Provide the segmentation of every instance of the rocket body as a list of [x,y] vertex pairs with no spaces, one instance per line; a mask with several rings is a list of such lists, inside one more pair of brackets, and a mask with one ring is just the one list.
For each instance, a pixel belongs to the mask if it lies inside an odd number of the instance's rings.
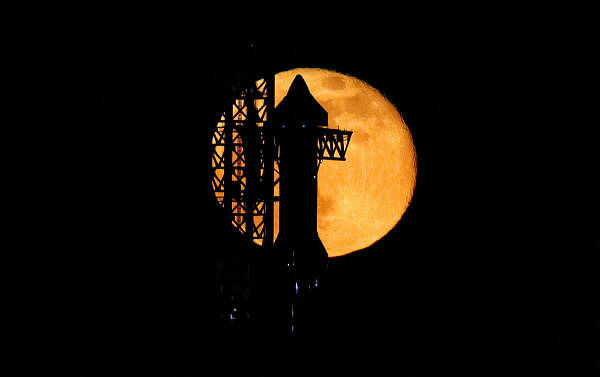
[[319,127],[327,126],[328,117],[326,112],[311,95],[302,77],[298,75],[294,80],[286,96],[275,110],[273,123],[276,143],[279,150],[280,196],[279,221],[279,233],[273,249],[286,276],[283,288],[287,293],[288,317],[288,326],[292,336],[300,335],[307,336],[314,331],[318,331],[315,327],[320,321],[319,299],[323,275],[327,266],[328,255],[319,237],[317,227],[317,212],[318,174],[319,160],[317,154],[317,139],[319,135]]
[[292,83],[287,95],[275,109],[274,120],[279,150],[280,190],[279,235],[274,246],[278,253],[286,258],[286,263],[294,267],[296,277],[301,287],[314,281],[319,273],[327,264],[327,253],[318,235],[317,226],[318,161],[317,156],[317,127],[327,126],[328,117],[326,112],[311,95],[301,75],[297,75]]

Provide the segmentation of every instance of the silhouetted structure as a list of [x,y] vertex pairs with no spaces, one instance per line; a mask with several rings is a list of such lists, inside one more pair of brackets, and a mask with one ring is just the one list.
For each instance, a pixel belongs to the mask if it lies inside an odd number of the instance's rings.
[[323,159],[344,160],[351,134],[349,131],[327,129],[328,114],[312,96],[303,78],[298,74],[293,81],[286,96],[275,110],[273,131],[278,152],[279,173],[281,177],[280,191],[279,234],[274,246],[277,255],[284,258],[285,266],[289,269],[291,286],[290,299],[290,329],[293,334],[297,326],[297,316],[302,309],[297,304],[303,297],[319,287],[321,275],[327,265],[327,253],[319,237],[317,229],[317,181],[319,165]]
[[[292,336],[301,321],[303,302],[321,286],[321,275],[327,265],[327,253],[317,233],[317,182],[318,170],[322,160],[344,160],[352,132],[327,128],[328,114],[311,95],[308,86],[300,75],[296,76],[286,96],[275,110],[274,105],[274,76],[272,72],[259,72],[251,67],[234,82],[230,97],[226,99],[232,104],[222,115],[211,135],[210,165],[211,189],[232,225],[247,242],[247,250],[233,253],[219,263],[219,293],[223,301],[222,318],[231,321],[251,318],[250,308],[252,279],[252,265],[267,260],[274,264],[272,273],[277,281],[271,281],[273,300],[285,305],[285,326]],[[279,202],[279,234],[274,244],[274,204]]]

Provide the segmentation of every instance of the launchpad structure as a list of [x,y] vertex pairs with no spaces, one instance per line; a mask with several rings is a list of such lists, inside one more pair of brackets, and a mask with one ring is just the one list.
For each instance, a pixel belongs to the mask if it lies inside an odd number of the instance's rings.
[[[268,259],[279,272],[276,281],[270,281],[279,293],[278,299],[285,303],[285,327],[292,336],[298,331],[298,318],[303,309],[302,301],[320,289],[322,275],[326,269],[328,256],[317,232],[317,213],[318,171],[323,160],[344,161],[353,131],[328,128],[328,113],[311,94],[307,84],[301,75],[297,75],[279,105],[275,107],[275,73],[251,68],[238,75],[225,99],[225,109],[210,134],[209,168],[210,172],[210,191],[233,228],[247,243],[248,249],[233,260],[221,260],[218,265],[218,289],[222,304],[221,318],[230,322],[250,320],[257,305],[252,302],[251,281],[260,269],[252,268],[258,261]],[[274,222],[277,216],[278,220],[277,229]]]

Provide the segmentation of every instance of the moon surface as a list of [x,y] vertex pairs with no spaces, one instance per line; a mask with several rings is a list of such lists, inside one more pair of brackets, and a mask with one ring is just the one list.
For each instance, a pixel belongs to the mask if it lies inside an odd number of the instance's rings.
[[[330,258],[339,256],[368,247],[384,236],[397,225],[410,203],[416,182],[417,158],[411,134],[398,110],[379,91],[363,81],[351,76],[328,70],[312,68],[299,68],[275,74],[275,106],[284,98],[292,81],[297,74],[302,74],[312,95],[329,114],[329,128],[339,128],[353,131],[345,161],[323,161],[319,169],[318,182],[318,233]],[[275,235],[278,230],[278,205],[275,209]]]

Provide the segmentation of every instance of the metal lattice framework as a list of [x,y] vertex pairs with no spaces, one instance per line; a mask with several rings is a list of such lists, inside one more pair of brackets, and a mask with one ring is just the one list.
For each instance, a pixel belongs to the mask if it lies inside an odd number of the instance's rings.
[[319,128],[318,131],[320,136],[316,138],[317,144],[317,158],[320,160],[344,160],[349,143],[352,131]]
[[[271,118],[274,108],[274,75],[268,75],[264,78],[242,82],[233,88],[228,110],[222,113],[211,134],[210,162],[211,188],[219,206],[229,213],[233,227],[248,240],[260,246],[269,247],[273,244],[274,232],[273,215],[279,200],[279,151],[276,134],[271,125]],[[338,129],[330,129],[325,126],[314,129],[317,146],[317,155],[318,165],[323,160],[344,160],[352,132]]]
[[[273,77],[235,86],[232,91],[230,110],[224,112],[213,131],[211,139],[211,187],[220,206],[230,210],[232,225],[245,237],[259,245],[263,245],[269,231],[272,240],[272,227],[265,226],[269,220],[272,224],[273,178],[273,168],[265,170],[265,166],[273,165],[273,152],[272,138],[266,137],[265,133],[270,115],[273,109],[274,93],[274,79]],[[272,140],[270,145],[266,140]]]

